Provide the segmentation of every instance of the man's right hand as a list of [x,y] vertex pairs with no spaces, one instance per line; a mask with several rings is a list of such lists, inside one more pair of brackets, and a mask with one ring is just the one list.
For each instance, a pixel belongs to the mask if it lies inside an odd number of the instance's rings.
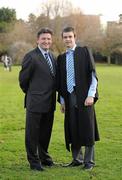
[[65,113],[65,104],[61,104],[60,109],[62,113]]

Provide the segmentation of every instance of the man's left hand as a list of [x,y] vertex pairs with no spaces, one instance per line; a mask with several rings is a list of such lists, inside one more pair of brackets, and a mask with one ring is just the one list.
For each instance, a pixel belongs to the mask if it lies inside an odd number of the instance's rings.
[[93,105],[94,101],[94,98],[92,97],[87,97],[84,104],[85,106],[89,106]]

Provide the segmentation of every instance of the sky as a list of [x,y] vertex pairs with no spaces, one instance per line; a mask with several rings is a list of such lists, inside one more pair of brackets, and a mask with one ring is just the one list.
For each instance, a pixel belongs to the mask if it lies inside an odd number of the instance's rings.
[[[102,14],[102,20],[105,21],[114,21],[118,20],[118,15],[121,14],[122,14],[122,0],[69,0],[71,1],[75,7],[79,7],[85,15],[86,14],[96,14],[94,15]],[[0,8],[2,7],[6,7],[15,9],[16,10],[17,18],[20,19],[20,18],[26,20],[28,19],[28,15],[31,13],[34,13],[35,15],[39,15],[39,8],[43,2],[47,1],[45,0],[33,0],[35,1],[27,0],[19,0],[21,1],[13,0],[0,0]]]

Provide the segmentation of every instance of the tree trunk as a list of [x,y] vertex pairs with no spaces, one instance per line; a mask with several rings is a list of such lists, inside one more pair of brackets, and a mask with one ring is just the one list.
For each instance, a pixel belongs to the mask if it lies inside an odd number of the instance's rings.
[[109,56],[108,55],[107,60],[108,65],[112,64],[111,63],[111,57]]

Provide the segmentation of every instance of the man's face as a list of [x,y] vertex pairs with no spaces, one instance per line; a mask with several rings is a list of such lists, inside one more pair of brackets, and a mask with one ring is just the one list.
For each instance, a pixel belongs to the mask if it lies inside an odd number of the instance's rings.
[[73,48],[75,44],[75,37],[73,32],[72,31],[70,32],[64,32],[62,37],[63,39],[63,41],[67,48]]
[[42,48],[42,49],[47,50],[51,47],[52,43],[52,38],[51,34],[47,33],[42,33],[44,34],[40,34],[39,38],[37,40],[38,45]]

